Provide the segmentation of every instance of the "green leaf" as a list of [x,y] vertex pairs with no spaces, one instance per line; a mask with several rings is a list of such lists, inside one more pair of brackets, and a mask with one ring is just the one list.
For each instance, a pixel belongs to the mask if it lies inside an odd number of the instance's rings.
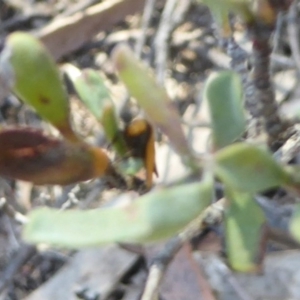
[[120,161],[117,165],[118,170],[123,174],[132,175],[132,176],[136,174],[142,169],[144,164],[142,159],[138,158],[128,157],[130,158]]
[[229,36],[231,32],[231,30],[229,20],[229,14],[230,12],[227,1],[221,0],[204,0],[198,2],[202,2],[207,5],[211,12],[215,20],[218,24],[222,30],[223,34],[221,35],[225,36]]
[[122,134],[121,133],[116,115],[115,108],[113,104],[113,103],[109,104],[108,104],[104,107],[102,117],[100,122],[102,123],[105,133],[107,138],[110,142],[119,156],[121,157],[125,157],[128,153],[128,149]]
[[225,235],[228,260],[232,268],[237,271],[244,272],[250,272],[259,271],[261,267],[261,246],[262,238],[264,233],[263,228],[266,222],[266,219],[262,210],[251,194],[238,192],[228,189],[227,190],[226,196],[230,203],[225,212]]
[[11,65],[14,76],[14,82],[12,88],[15,93],[25,102],[33,107],[41,117],[48,121],[58,128],[63,135],[67,138],[77,140],[76,136],[73,132],[69,123],[69,111],[68,98],[62,83],[59,72],[53,59],[42,44],[36,38],[29,34],[21,32],[15,32],[8,36],[3,52],[1,55],[3,60],[8,59],[5,63]]
[[292,235],[296,240],[300,242],[300,204],[298,203],[297,203],[290,222],[290,231]]
[[103,112],[103,110],[107,104],[111,104],[112,102],[110,97],[110,93],[106,86],[102,77],[96,70],[90,69],[86,69],[81,71],[74,66],[69,64],[63,68],[67,73],[69,77],[72,81],[76,90],[76,91],[81,99],[98,120],[101,120]]
[[248,22],[252,20],[253,18],[251,10],[251,0],[198,0],[198,2],[201,2],[207,5],[216,21],[220,26],[223,30],[226,37],[229,33],[231,31],[230,27],[229,18],[229,14],[233,12],[238,14],[243,20]]
[[63,68],[72,82],[77,93],[80,98],[91,112],[103,126],[107,138],[117,152],[119,156],[124,157],[128,151],[125,142],[120,133],[115,108],[110,96],[110,93],[106,86],[103,78],[96,70],[88,69],[81,71],[71,64],[66,64]]
[[244,133],[246,129],[246,122],[245,113],[243,107],[243,97],[242,90],[243,92],[241,81],[238,75],[231,71],[224,71],[210,76],[207,81],[204,92],[204,96],[208,102],[211,117],[213,134],[213,139],[214,147],[218,149],[228,145],[240,138]]
[[121,80],[123,81],[131,95],[138,101],[139,105],[143,108],[151,122],[156,125],[167,135],[177,152],[182,155],[183,158],[189,158],[193,161],[193,156],[189,147],[181,126],[181,120],[179,115],[173,104],[169,98],[164,88],[158,84],[149,70],[136,59],[134,54],[126,45],[120,45],[114,49],[112,58]]
[[285,170],[289,175],[290,179],[285,186],[285,190],[286,189],[295,194],[299,195],[300,193],[300,166],[298,165],[287,165],[286,167],[285,165]]
[[201,213],[210,203],[212,198],[212,178],[210,176],[200,183],[194,183],[176,187],[157,190],[147,194],[133,201],[134,202],[122,207],[105,208],[96,210],[84,211],[60,211],[44,208],[36,210],[29,214],[29,222],[25,225],[24,234],[25,240],[31,243],[45,243],[57,246],[72,248],[88,247],[111,243],[122,242],[127,242],[140,243],[157,241],[171,236],[175,234]]
[[217,175],[223,182],[236,189],[241,191],[253,193],[260,192],[274,187],[287,185],[292,181],[290,175],[285,171],[283,167],[276,162],[271,153],[266,150],[250,144],[244,143],[236,143],[225,148],[216,153],[215,158],[215,171]]

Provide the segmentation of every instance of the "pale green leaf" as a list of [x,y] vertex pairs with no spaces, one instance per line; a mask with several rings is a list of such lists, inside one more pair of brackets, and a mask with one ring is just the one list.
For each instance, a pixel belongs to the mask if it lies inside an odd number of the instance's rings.
[[103,126],[105,134],[108,140],[114,148],[119,156],[124,157],[128,151],[124,140],[121,135],[116,114],[115,107],[111,98],[110,93],[106,85],[103,77],[96,70],[88,69],[81,71],[71,64],[66,64],[63,68],[72,82],[77,93],[80,98],[91,112]]
[[14,76],[14,83],[12,87],[13,91],[25,102],[33,107],[41,117],[47,120],[55,126],[67,137],[76,139],[69,124],[69,113],[68,98],[60,77],[59,71],[56,66],[55,62],[42,44],[36,38],[29,34],[21,32],[15,32],[8,36],[2,55],[8,59],[11,65]]
[[246,21],[250,22],[253,18],[251,10],[251,0],[198,0],[198,2],[201,2],[207,5],[216,21],[224,31],[227,35],[230,30],[229,18],[229,14],[233,12],[236,13]]
[[246,122],[245,113],[243,107],[243,93],[241,81],[239,77],[235,72],[229,71],[224,71],[217,74],[214,74],[208,78],[205,86],[204,95],[207,102],[208,102],[212,125],[213,143],[215,148],[218,149],[228,145],[237,140],[243,135],[246,129]]
[[188,157],[192,157],[191,151],[189,147],[181,126],[181,120],[179,115],[173,104],[169,98],[164,88],[158,84],[148,68],[135,58],[134,54],[125,44],[115,47],[112,58],[120,78],[126,86],[130,94],[137,100],[139,104],[144,110],[151,121],[156,125],[167,135],[177,152],[182,155],[183,158]]
[[110,93],[105,84],[103,77],[96,70],[90,69],[86,69],[78,72],[80,73],[75,77],[70,76],[76,91],[81,99],[98,120],[101,120],[103,112],[105,106],[112,103],[110,96]]
[[212,197],[212,180],[210,176],[201,182],[183,185],[171,188],[160,189],[147,194],[137,199],[132,203],[122,207],[105,208],[96,210],[84,211],[60,211],[44,208],[36,210],[29,214],[29,222],[25,225],[24,234],[25,240],[31,243],[44,243],[64,247],[73,248],[88,247],[111,243],[122,242],[127,242],[140,243],[157,241],[174,235],[196,217],[210,204]]
[[247,143],[236,143],[225,148],[217,152],[215,156],[215,171],[218,177],[225,183],[229,185],[229,186],[238,190],[252,193],[261,192],[268,189],[280,186],[288,185],[291,181],[291,177],[279,163],[275,161],[271,153],[264,149]]
[[261,259],[260,255],[261,249],[261,244],[264,232],[264,226],[266,222],[266,219],[262,210],[251,194],[238,192],[228,189],[227,190],[226,196],[229,201],[229,204],[225,212],[225,233],[226,247],[229,264],[234,270],[242,272],[251,272],[260,270],[261,266]]

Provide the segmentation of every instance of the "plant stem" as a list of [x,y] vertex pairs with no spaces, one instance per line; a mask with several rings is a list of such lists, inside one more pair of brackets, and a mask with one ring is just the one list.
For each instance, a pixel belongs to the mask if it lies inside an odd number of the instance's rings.
[[288,130],[290,126],[287,122],[283,121],[279,113],[278,104],[276,103],[274,89],[270,76],[270,57],[272,50],[269,38],[273,32],[273,26],[269,26],[265,24],[252,24],[250,31],[253,45],[252,48],[252,56],[253,60],[252,71],[249,79],[253,89],[251,102],[256,108],[257,117],[262,117],[266,133],[268,134],[269,144],[272,149],[276,149],[280,147],[289,136]]

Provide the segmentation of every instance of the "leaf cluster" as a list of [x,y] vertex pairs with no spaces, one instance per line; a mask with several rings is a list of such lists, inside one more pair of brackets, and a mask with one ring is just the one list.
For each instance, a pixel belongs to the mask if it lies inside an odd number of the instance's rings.
[[[166,136],[191,173],[197,173],[197,181],[192,183],[182,183],[175,186],[155,189],[129,203],[125,206],[104,208],[87,211],[61,211],[45,208],[38,209],[29,214],[29,220],[24,229],[24,238],[30,243],[45,243],[61,247],[76,248],[121,242],[148,243],[168,238],[178,233],[208,207],[212,203],[215,179],[223,184],[228,203],[225,214],[225,236],[229,263],[235,270],[246,271],[258,270],[260,266],[258,258],[266,217],[255,200],[255,195],[271,188],[280,187],[294,191],[299,191],[299,177],[296,169],[288,168],[275,160],[272,154],[264,146],[251,144],[243,140],[247,125],[244,107],[244,98],[241,80],[235,72],[225,71],[213,75],[208,78],[204,89],[204,97],[208,104],[211,120],[212,145],[210,153],[200,158],[195,155],[189,145],[182,129],[180,117],[163,87],[158,84],[150,70],[140,63],[128,47],[121,45],[114,50],[111,58],[121,80],[146,114],[147,119],[133,120],[125,129],[120,129],[120,124],[113,102],[101,76],[94,70],[81,71],[70,65],[67,71],[79,96],[103,127],[108,140],[112,143],[116,156],[125,158],[131,149],[133,157],[141,158],[146,172],[146,183],[149,189],[152,185],[152,177],[155,170],[155,155],[153,126],[160,129]],[[0,133],[0,175],[31,181],[38,184],[65,184],[102,176],[108,176],[112,171],[126,173],[112,163],[105,150],[88,144],[76,135],[69,121],[69,112],[67,95],[61,82],[59,72],[52,59],[42,45],[33,37],[24,33],[14,33],[7,39],[1,61],[11,68],[12,78],[6,78],[2,73],[0,77],[8,83],[12,91],[36,110],[38,114],[58,129],[64,139],[48,137],[44,133],[27,128],[3,129]],[[140,155],[134,155],[133,141],[147,131],[147,138]],[[291,227],[292,233],[300,240],[298,211]]]

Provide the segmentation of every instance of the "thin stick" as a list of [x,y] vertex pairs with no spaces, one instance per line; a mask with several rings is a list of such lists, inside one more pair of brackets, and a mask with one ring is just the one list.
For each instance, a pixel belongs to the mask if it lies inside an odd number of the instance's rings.
[[140,36],[136,43],[135,47],[135,51],[138,58],[141,58],[142,54],[142,51],[146,41],[146,33],[150,23],[151,17],[152,17],[156,1],[157,0],[146,0],[146,3],[144,9],[142,21],[141,32]]
[[163,277],[169,264],[180,249],[183,245],[183,241],[179,237],[175,237],[167,242],[163,250],[158,255],[154,260],[150,268],[146,284],[141,300],[158,300],[158,293],[159,287],[163,279]]
[[156,70],[157,78],[160,83],[164,82],[166,66],[168,48],[167,44],[168,38],[172,29],[172,16],[176,5],[178,0],[167,0],[161,18],[154,44],[156,54],[155,59]]
[[21,224],[25,224],[28,220],[27,217],[19,212],[16,211],[11,205],[7,203],[7,200],[3,197],[1,197],[0,200],[0,210],[2,210],[4,212],[10,217],[16,221]]
[[270,74],[270,57],[272,50],[269,39],[269,37],[273,32],[272,28],[262,27],[256,24],[254,24],[250,31],[251,31],[251,37],[253,44],[253,68],[250,80],[251,80],[251,87],[253,87],[252,95],[253,103],[256,103],[257,107],[256,108],[259,116],[263,118],[264,125],[269,141],[269,145],[271,149],[276,150],[288,139],[292,132],[288,123],[283,121],[279,113],[278,104],[276,103],[275,96],[274,87],[271,81]]
[[3,271],[1,275],[0,282],[0,294],[6,288],[8,284],[12,281],[14,276],[18,271],[32,256],[36,254],[37,251],[35,247],[30,245],[23,245],[19,250],[17,254],[13,257]]
[[294,1],[290,7],[289,11],[288,12],[288,22],[287,27],[289,43],[290,45],[293,59],[299,75],[300,73],[300,59],[299,38],[299,33],[297,21],[297,5],[298,1]]
[[180,1],[178,0],[167,0],[166,4],[163,11],[157,33],[154,43],[155,53],[156,53],[155,60],[156,71],[158,82],[163,84],[165,77],[165,73],[167,68],[168,46],[168,41],[170,37],[171,33],[178,24],[182,22],[183,18],[189,7],[191,3],[191,0]]

